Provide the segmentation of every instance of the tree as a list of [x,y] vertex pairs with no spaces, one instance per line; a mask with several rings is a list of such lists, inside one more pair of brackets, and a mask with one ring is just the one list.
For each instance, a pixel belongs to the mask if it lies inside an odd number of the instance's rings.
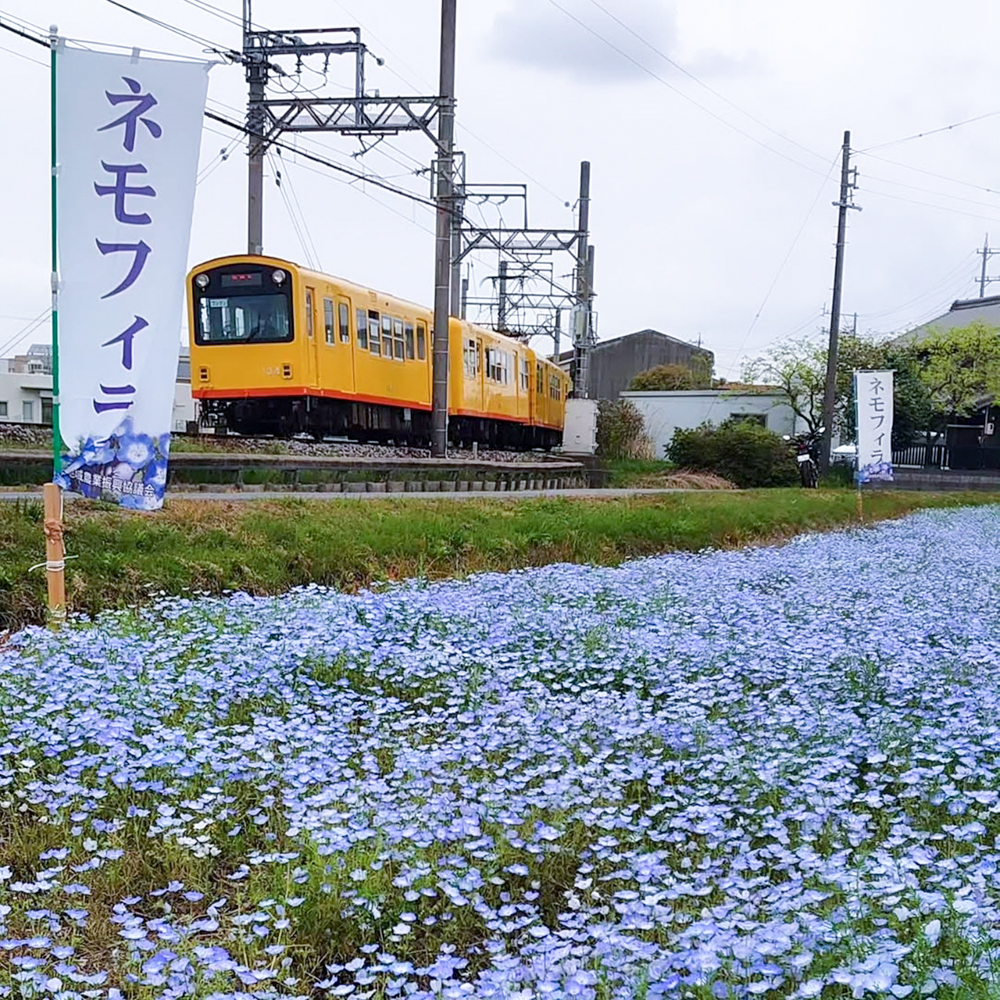
[[[835,429],[843,440],[853,441],[856,436],[856,419],[853,374],[855,370],[894,370],[894,405],[893,444],[898,448],[910,443],[916,433],[930,427],[932,420],[931,395],[921,375],[921,359],[912,346],[878,341],[869,336],[845,334],[838,340],[837,395],[835,410]],[[794,411],[812,432],[821,425],[826,374],[827,346],[805,338],[776,345],[763,356],[753,359],[744,367],[744,378],[749,381],[762,380],[779,388]]]
[[665,391],[688,390],[702,387],[696,384],[697,380],[694,372],[689,367],[673,364],[664,364],[640,372],[631,379],[628,387],[629,391]]
[[932,331],[929,337],[912,345],[910,349],[918,363],[920,380],[928,391],[935,416],[941,424],[951,415],[971,415],[983,406],[994,404],[1000,395],[1000,337],[997,330],[977,320],[965,327]]
[[878,342],[869,337],[846,334],[840,341],[838,352],[837,379],[837,398],[835,412],[835,426],[843,440],[856,440],[856,410],[853,374],[855,370],[894,370],[894,415],[892,437],[893,446],[899,448],[910,444],[918,433],[929,428],[932,423],[932,408],[930,394],[921,379],[919,361],[911,346],[887,342]]
[[778,388],[797,417],[814,433],[822,422],[822,404],[825,388],[826,350],[806,337],[773,345],[762,355],[744,364],[742,378],[749,383],[761,382]]
[[675,364],[664,364],[639,372],[629,383],[629,391],[670,391],[711,388],[713,383],[712,355],[699,352],[690,357],[687,365]]

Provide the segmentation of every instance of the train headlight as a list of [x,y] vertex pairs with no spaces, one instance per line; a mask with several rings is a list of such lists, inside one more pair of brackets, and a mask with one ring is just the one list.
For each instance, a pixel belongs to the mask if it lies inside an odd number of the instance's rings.
[[285,281],[287,277],[286,272],[280,269],[277,269],[272,272],[272,279],[276,285],[282,285]]
[[203,290],[207,288],[210,282],[210,277],[206,274],[203,273],[196,276],[195,282],[198,287]]

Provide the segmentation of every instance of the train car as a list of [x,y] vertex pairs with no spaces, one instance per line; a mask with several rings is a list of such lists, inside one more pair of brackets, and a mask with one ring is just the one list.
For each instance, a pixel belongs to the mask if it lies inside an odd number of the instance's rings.
[[[361,441],[430,444],[431,434],[433,315],[428,308],[272,257],[242,255],[215,259],[195,267],[187,277],[193,397],[199,400],[202,417],[244,434],[345,436]],[[522,342],[452,317],[449,329],[449,439],[454,443],[513,448],[550,448],[560,443],[570,382],[562,370]]]

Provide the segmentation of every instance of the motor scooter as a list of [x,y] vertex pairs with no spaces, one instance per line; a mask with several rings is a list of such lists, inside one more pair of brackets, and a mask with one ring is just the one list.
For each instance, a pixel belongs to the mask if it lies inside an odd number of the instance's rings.
[[784,434],[783,439],[794,444],[800,477],[801,486],[805,488],[818,488],[818,446],[824,432],[825,427],[819,427],[813,431],[800,434],[793,437]]

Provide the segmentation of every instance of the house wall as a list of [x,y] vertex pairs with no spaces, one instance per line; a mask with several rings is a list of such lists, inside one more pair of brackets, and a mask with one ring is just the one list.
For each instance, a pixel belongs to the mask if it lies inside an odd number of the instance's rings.
[[0,371],[0,421],[11,422],[42,423],[42,400],[45,399],[49,405],[52,399],[52,375]]
[[780,435],[796,433],[795,413],[779,393],[736,393],[719,390],[688,390],[683,391],[621,392],[620,397],[631,401],[643,415],[646,431],[653,441],[655,455],[661,459],[677,428],[693,429],[708,421],[717,425],[733,415],[754,415],[763,417],[766,428]]
[[[42,423],[42,400],[52,403],[52,375],[0,371],[0,422]],[[185,431],[187,421],[196,420],[196,408],[189,381],[177,381],[175,384],[171,431]]]

